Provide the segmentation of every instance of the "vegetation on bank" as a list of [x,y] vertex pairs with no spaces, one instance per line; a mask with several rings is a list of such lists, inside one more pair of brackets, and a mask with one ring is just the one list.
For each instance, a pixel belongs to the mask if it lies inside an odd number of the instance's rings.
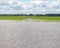
[[37,19],[42,20],[55,21],[60,21],[60,16],[0,16],[0,20],[18,20],[31,19]]

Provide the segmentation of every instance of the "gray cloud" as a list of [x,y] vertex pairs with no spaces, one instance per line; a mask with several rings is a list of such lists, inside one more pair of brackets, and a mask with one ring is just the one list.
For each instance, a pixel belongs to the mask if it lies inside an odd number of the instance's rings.
[[39,14],[52,13],[60,13],[60,0],[37,0],[25,1],[27,2],[20,0],[0,0],[0,12],[1,10],[0,14],[19,14],[23,13],[26,14],[24,13],[28,14],[31,13],[35,14]]

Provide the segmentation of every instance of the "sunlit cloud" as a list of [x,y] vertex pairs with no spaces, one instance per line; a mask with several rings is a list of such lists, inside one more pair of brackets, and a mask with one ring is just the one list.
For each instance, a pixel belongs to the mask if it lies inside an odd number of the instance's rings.
[[31,14],[29,13],[36,14],[40,14],[53,13],[60,13],[60,0],[0,0],[0,12],[1,10],[0,14],[5,14],[3,13],[8,14],[23,14],[21,13],[26,14]]

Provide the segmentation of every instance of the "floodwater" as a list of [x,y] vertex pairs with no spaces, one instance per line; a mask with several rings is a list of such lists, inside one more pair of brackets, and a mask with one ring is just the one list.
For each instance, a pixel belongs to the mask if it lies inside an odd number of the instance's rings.
[[41,22],[27,21],[19,21],[5,20],[0,20],[0,48],[60,48],[60,22]]

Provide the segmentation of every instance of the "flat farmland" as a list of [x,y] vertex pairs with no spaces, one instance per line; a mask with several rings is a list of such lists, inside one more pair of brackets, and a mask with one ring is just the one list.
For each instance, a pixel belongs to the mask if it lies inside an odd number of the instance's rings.
[[60,21],[60,16],[0,16],[0,20],[21,20],[30,19],[34,19],[46,21]]

